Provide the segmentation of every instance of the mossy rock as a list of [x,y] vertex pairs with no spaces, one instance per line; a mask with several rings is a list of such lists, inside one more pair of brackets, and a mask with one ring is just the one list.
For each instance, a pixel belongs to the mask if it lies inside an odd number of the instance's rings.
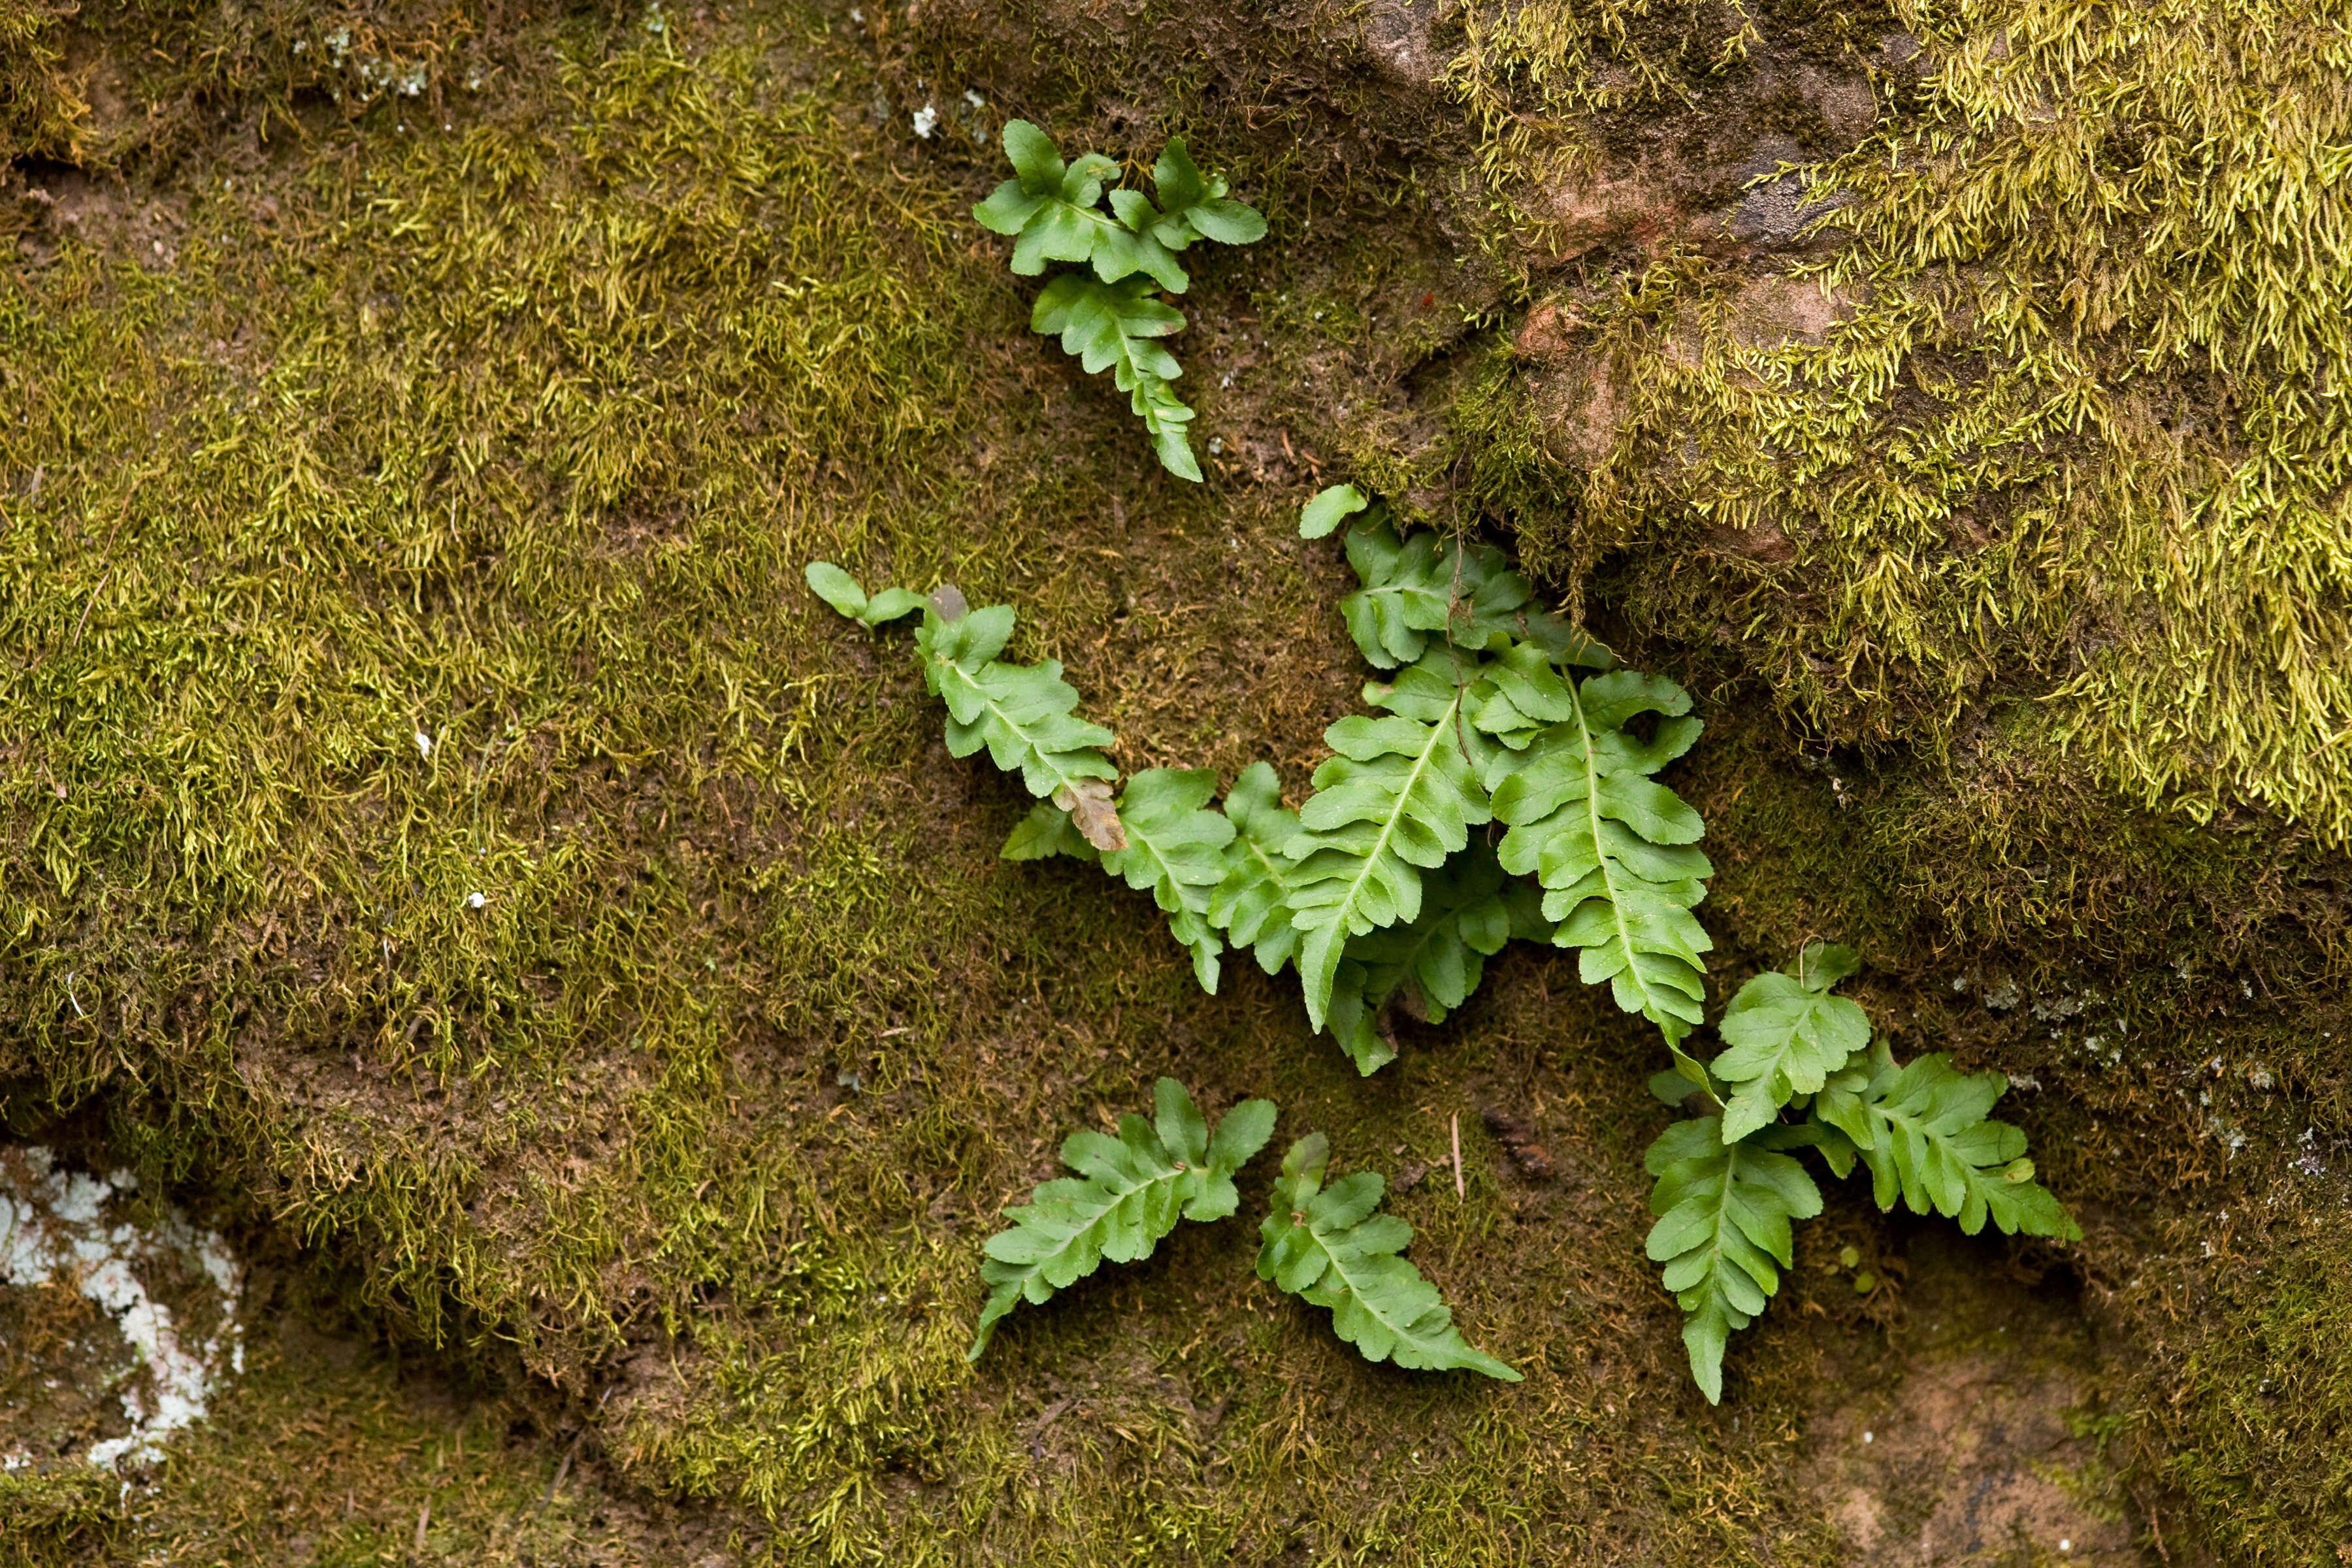
[[[2347,1121],[2336,1028],[2347,961],[2334,771],[2352,746],[2312,750],[2338,715],[2326,425],[2265,424],[2250,385],[2319,395],[2326,288],[2260,287],[2233,327],[2146,367],[2113,235],[2087,261],[2049,222],[1974,235],[1955,264],[1895,244],[1962,209],[2028,133],[1969,129],[1935,181],[1869,183],[1843,250],[1787,232],[1738,237],[1758,138],[1833,157],[1868,81],[1883,152],[2008,89],[2040,58],[1976,19],[1913,65],[1877,11],[1775,5],[1745,65],[1660,8],[1549,37],[1428,26],[1423,7],[1157,8],[1131,28],[1054,10],[567,16],[100,9],[16,26],[79,142],[39,142],[1,97],[15,164],[0,231],[0,1040],[12,1128],[68,1123],[252,1235],[291,1239],[411,1355],[508,1381],[556,1433],[586,1433],[596,1486],[702,1510],[721,1557],[1840,1561],[1842,1540],[1792,1457],[1820,1394],[1900,1292],[1864,1300],[1822,1258],[1735,1355],[1728,1402],[1710,1412],[1682,1380],[1675,1313],[1639,1254],[1652,1042],[1539,954],[1509,952],[1440,1030],[1402,1023],[1403,1059],[1371,1080],[1307,1034],[1293,997],[1230,964],[1205,1000],[1142,903],[1070,866],[996,858],[1026,802],[982,763],[954,761],[896,635],[843,624],[805,591],[810,559],[1020,605],[1019,658],[1053,658],[1121,739],[1118,760],[1205,767],[1271,757],[1295,790],[1363,674],[1334,615],[1347,573],[1296,507],[1344,468],[1410,517],[1517,541],[1530,566],[1626,652],[1687,679],[1711,725],[1680,780],[1721,869],[1719,987],[1816,934],[1862,948],[1873,1007],[1908,1047],[2040,1078],[2021,1112],[2051,1181],[2084,1210],[2095,1310],[2116,1281],[2164,1268],[2166,1226],[2248,1200]],[[1220,1109],[1248,1093],[1333,1132],[1346,1163],[1431,1174],[1396,1201],[1422,1234],[1413,1257],[1527,1383],[1507,1391],[1370,1368],[1294,1303],[1223,1284],[1239,1226],[1010,1322],[978,1370],[963,1362],[994,1209],[1046,1173],[1059,1132],[1137,1105],[1172,1069]],[[1147,163],[1163,135],[1224,164],[1274,226],[1243,255],[1203,259],[1183,333],[1207,484],[1161,474],[1123,401],[1026,333],[1000,246],[965,215],[997,176],[992,130],[1013,112]],[[2295,1436],[2340,1426],[2346,1389],[2319,1295],[2218,1287],[2194,1349],[2155,1297],[2116,1291],[2084,1385],[2148,1436],[2130,1471],[2084,1482],[2096,1506],[2277,1561],[2341,1529],[2341,1478]],[[1983,312],[1926,331],[1923,301],[2080,265],[2114,318],[2000,360]],[[243,1508],[297,1401],[259,1384],[189,1486]],[[513,1545],[512,1521],[562,1447],[502,1449],[473,1534],[435,1550]],[[2165,12],[2147,55],[2093,58],[2116,91],[2169,101],[2194,19]],[[1570,170],[1678,169],[1659,225],[1628,201],[1546,206]],[[2274,517],[2211,500],[2224,454],[2293,458]],[[26,1500],[54,1560],[133,1515]],[[1949,379],[1935,405],[1860,374],[1898,339]],[[2226,382],[2223,418],[2194,436],[2125,416]],[[1798,264],[1866,280],[1835,325],[1782,281]],[[1906,1233],[1866,1212],[1823,1225],[1899,1258]],[[2045,406],[2061,381],[2111,418],[2087,435]],[[2292,558],[2303,639],[2259,573]],[[2282,321],[2317,359],[2240,356]],[[393,1421],[362,1445],[373,1463],[425,1439]],[[2055,1268],[2041,1252],[1969,1254],[1987,1269]],[[1511,1152],[1538,1135],[1560,1174],[1539,1180]],[[2269,1411],[2268,1448],[2213,1434]],[[387,1513],[344,1544],[398,1550]]]

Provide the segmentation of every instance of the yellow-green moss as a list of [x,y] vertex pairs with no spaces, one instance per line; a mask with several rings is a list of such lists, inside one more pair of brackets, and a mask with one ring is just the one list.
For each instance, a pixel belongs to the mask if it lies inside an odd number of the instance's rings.
[[0,148],[10,155],[70,159],[80,152],[81,126],[89,110],[63,68],[56,9],[37,0],[0,0]]
[[[94,1097],[150,1174],[210,1184],[360,1269],[372,1304],[427,1343],[507,1345],[570,1399],[625,1480],[743,1510],[782,1560],[1547,1562],[1577,1552],[1674,1563],[1836,1560],[1819,1502],[1790,1481],[1823,1351],[1807,1285],[1734,1353],[1735,1409],[1709,1414],[1681,1383],[1675,1315],[1642,1256],[1640,1148],[1664,1118],[1640,1088],[1654,1046],[1542,954],[1508,954],[1474,1006],[1367,1082],[1244,964],[1206,1001],[1150,913],[1083,868],[997,862],[1018,790],[946,752],[899,638],[845,626],[799,585],[813,555],[920,587],[943,575],[1022,606],[1017,657],[1059,657],[1131,766],[1278,758],[1295,787],[1362,676],[1331,612],[1344,568],[1292,532],[1313,465],[1288,454],[1287,399],[1372,405],[1365,478],[1462,489],[1447,523],[1589,526],[1501,353],[1479,345],[1415,392],[1394,387],[1493,309],[1496,285],[1450,294],[1451,258],[1330,216],[1335,172],[1236,123],[1235,175],[1292,244],[1202,267],[1184,351],[1207,441],[1233,448],[1200,490],[1158,477],[1121,405],[1025,332],[1026,297],[963,210],[996,174],[982,153],[906,133],[907,60],[869,61],[807,18],[569,17],[492,41],[515,71],[445,104],[320,102],[289,61],[316,18],[226,16],[264,45],[206,56],[205,93],[267,92],[268,141],[187,153],[184,225],[132,248],[95,203],[80,237],[51,225],[1,289],[0,638],[0,978],[11,1117]],[[1245,1283],[1246,1225],[1202,1231],[1011,1325],[980,1370],[963,1364],[978,1237],[1049,1164],[1060,1131],[1126,1108],[1165,1069],[1216,1102],[1267,1091],[1360,1166],[1445,1168],[1460,1115],[1467,1199],[1439,1173],[1398,1201],[1465,1325],[1535,1375],[1505,1392],[1362,1366],[1309,1313]],[[2115,840],[2064,838],[2064,811],[1990,821],[1947,778],[1875,794],[1854,811],[1789,766],[1785,736],[1718,724],[1702,778],[1727,942],[1760,952],[1834,919],[1895,984],[1925,983],[1937,942],[2002,942],[2088,906],[1951,871],[2055,842],[2093,861]],[[2273,869],[2192,839],[2128,869],[2260,904]],[[1538,1120],[1572,1179],[1544,1189],[1515,1179],[1478,1125],[1486,1103]],[[1164,111],[1220,161],[1205,53],[1168,70]],[[1654,280],[1605,330],[1633,337],[1715,286],[1695,267]],[[233,1495],[236,1458],[274,1443],[268,1423],[231,1428],[189,1485]],[[2097,963],[2138,963],[2158,941],[2105,915],[2083,927]],[[1344,339],[1380,342],[1362,383],[1328,374]],[[1433,198],[1365,173],[1384,219]],[[398,1520],[349,1531],[352,1554],[399,1547]]]
[[1633,546],[1627,607],[1647,629],[1701,642],[1726,626],[1783,700],[1846,737],[1900,737],[1940,753],[1969,707],[2008,694],[2037,700],[2035,728],[2132,797],[2207,816],[2234,802],[2266,806],[2341,845],[2352,833],[2352,564],[2342,495],[2347,432],[2334,393],[2347,365],[2351,217],[2330,152],[2352,135],[2352,15],[2335,5],[2179,3],[2122,13],[2037,0],[1901,13],[1927,44],[1918,106],[1816,176],[1848,204],[1825,219],[1852,242],[1812,270],[1840,320],[1813,342],[1788,328],[1782,282],[1690,258],[1666,260],[1590,303],[1580,363],[1613,388],[1618,408],[1577,499],[1587,540]]

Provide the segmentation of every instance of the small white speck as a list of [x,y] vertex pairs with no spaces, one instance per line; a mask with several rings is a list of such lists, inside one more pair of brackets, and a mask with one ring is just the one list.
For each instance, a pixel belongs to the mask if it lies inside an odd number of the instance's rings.
[[862,26],[866,20],[861,9],[853,7],[849,14],[852,21]]
[[2070,1552],[2072,1544],[2070,1539],[2063,1538],[2058,1542],[2058,1550],[2062,1552]]
[[912,114],[912,125],[915,134],[921,139],[930,139],[935,132],[939,120],[937,109],[929,102]]
[[486,906],[486,896],[481,890],[468,893],[465,901],[468,909],[480,910]]
[[421,758],[429,759],[433,747],[432,738],[421,730],[413,733],[413,739],[419,751]]
[[1874,1439],[1874,1433],[1865,1430],[1862,1436],[1862,1440],[1866,1445],[1872,1444]]
[[986,100],[977,89],[967,89],[963,95],[964,101],[971,109],[977,110],[985,107]]

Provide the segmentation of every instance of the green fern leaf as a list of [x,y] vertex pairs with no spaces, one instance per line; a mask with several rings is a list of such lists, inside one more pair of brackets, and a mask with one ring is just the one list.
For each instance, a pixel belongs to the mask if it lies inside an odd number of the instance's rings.
[[854,576],[832,563],[812,562],[804,568],[804,577],[812,591],[840,614],[874,628],[923,607],[923,598],[906,589],[888,587],[868,596]]
[[1711,1403],[1720,1403],[1722,1361],[1729,1333],[1748,1326],[1777,1290],[1780,1270],[1792,1266],[1792,1220],[1817,1216],[1822,1205],[1818,1187],[1798,1162],[1772,1146],[1785,1130],[1775,1129],[1726,1147],[1720,1137],[1721,1119],[1709,1116],[1674,1123],[1652,1144],[1644,1166],[1656,1180],[1650,1208],[1659,1217],[1647,1237],[1647,1256],[1664,1265],[1664,1282],[1686,1313],[1684,1337],[1694,1378]]
[[928,609],[916,638],[928,686],[948,707],[947,742],[952,756],[969,756],[985,745],[998,768],[1021,772],[1026,787],[1036,796],[1053,796],[1057,790],[1077,794],[1087,779],[1116,779],[1117,771],[1098,749],[1114,742],[1111,731],[1075,717],[1076,692],[1060,679],[1061,666],[1054,660],[1025,667],[995,661],[1014,626],[1014,611],[1008,605],[989,606],[950,616],[935,605]]
[[[1130,229],[1145,232],[1172,251],[1181,251],[1197,239],[1244,246],[1263,238],[1267,229],[1264,217],[1255,209],[1230,196],[1228,182],[1222,176],[1204,176],[1192,159],[1183,138],[1171,139],[1153,168],[1158,206],[1143,202],[1131,216],[1123,206],[1119,216]],[[1113,193],[1113,206],[1121,206],[1119,196],[1137,193]]]
[[1055,260],[1090,264],[1100,280],[1109,284],[1140,272],[1172,292],[1184,292],[1190,280],[1168,247],[1151,233],[1135,231],[1098,208],[1106,181],[1118,177],[1118,165],[1111,160],[1090,153],[1066,165],[1050,138],[1031,121],[1016,120],[1006,124],[1003,145],[1016,173],[973,209],[974,218],[990,230],[1016,238],[1011,268],[1018,275],[1035,276]]
[[1402,680],[1381,699],[1392,710],[1384,717],[1350,716],[1330,726],[1324,739],[1336,753],[1312,777],[1316,791],[1300,812],[1301,830],[1284,849],[1294,867],[1289,901],[1301,936],[1297,962],[1310,1020],[1318,1030],[1324,1024],[1337,971],[1349,938],[1419,917],[1422,905],[1422,874],[1466,845],[1469,827],[1490,819],[1486,795],[1464,741],[1470,729],[1461,719],[1470,688],[1456,685],[1441,649],[1411,683]]
[[1189,426],[1194,413],[1173,395],[1171,383],[1182,373],[1177,361],[1157,339],[1174,333],[1185,324],[1181,312],[1150,294],[1150,283],[1139,278],[1111,284],[1075,272],[1056,277],[1041,292],[1033,312],[1032,330],[1043,334],[1058,334],[1065,352],[1077,356],[1088,374],[1110,368],[1117,386],[1130,394],[1131,409],[1144,421],[1163,467],[1181,477],[1198,482],[1202,475],[1189,447]]
[[1269,1213],[1262,1223],[1257,1274],[1285,1290],[1332,1311],[1335,1331],[1369,1360],[1419,1370],[1462,1369],[1516,1383],[1521,1374],[1463,1340],[1443,1299],[1412,1264],[1396,1255],[1412,1240],[1412,1226],[1399,1216],[1376,1213],[1385,1192],[1385,1178],[1378,1173],[1359,1173],[1323,1189],[1329,1151],[1324,1135],[1317,1132],[1297,1142],[1286,1155]]
[[1212,897],[1209,918],[1236,948],[1248,947],[1265,973],[1274,974],[1294,957],[1300,935],[1292,920],[1289,882],[1293,869],[1282,848],[1300,831],[1297,816],[1281,807],[1279,780],[1271,765],[1260,760],[1244,769],[1224,799],[1224,813],[1235,831],[1225,850],[1223,874]]
[[1394,1058],[1395,1049],[1379,1024],[1380,1012],[1392,1002],[1421,1022],[1437,1024],[1466,1000],[1482,980],[1484,962],[1513,939],[1549,941],[1552,927],[1540,916],[1540,889],[1506,877],[1490,847],[1475,839],[1464,851],[1424,877],[1422,912],[1411,922],[1373,931],[1349,940],[1334,980],[1328,1025],[1364,1076]]
[[1298,532],[1302,539],[1318,539],[1328,535],[1347,517],[1364,510],[1370,503],[1367,497],[1352,484],[1337,484],[1321,489],[1303,508]]
[[1183,1086],[1164,1076],[1155,1084],[1155,1123],[1131,1112],[1121,1119],[1117,1138],[1087,1130],[1068,1137],[1060,1156],[1079,1178],[1050,1180],[1034,1189],[1030,1203],[1003,1211],[1013,1225],[987,1241],[982,1278],[993,1289],[981,1313],[968,1357],[977,1361],[992,1335],[995,1324],[1023,1300],[1038,1305],[1106,1262],[1125,1263],[1147,1258],[1181,1217],[1205,1222],[1228,1217],[1239,1205],[1232,1176],[1268,1141],[1276,1111],[1267,1100],[1244,1100],[1221,1120],[1213,1137]]
[[1803,950],[1794,973],[1767,973],[1748,981],[1726,1009],[1717,1026],[1727,1047],[1710,1066],[1714,1077],[1731,1089],[1724,1114],[1723,1137],[1734,1142],[1776,1121],[1781,1108],[1797,1095],[1815,1093],[1871,1042],[1868,1016],[1857,1003],[1827,994],[1830,988],[1857,967],[1852,952],[1843,947],[1813,942]]
[[1130,776],[1117,806],[1128,847],[1101,853],[1104,870],[1125,878],[1130,887],[1151,891],[1178,941],[1192,951],[1197,979],[1209,994],[1216,993],[1223,943],[1210,918],[1213,897],[1225,872],[1224,848],[1235,837],[1235,827],[1225,816],[1205,807],[1216,789],[1216,775],[1212,771],[1152,769]]
[[[1606,669],[1614,661],[1605,649],[1550,614],[1531,608],[1533,587],[1494,547],[1442,542],[1432,532],[1418,530],[1401,539],[1381,507],[1375,507],[1344,540],[1349,559],[1364,587],[1340,601],[1342,618],[1365,658],[1379,668],[1392,668],[1422,658],[1434,635],[1473,652],[1498,649],[1513,639],[1528,642],[1555,661]],[[1309,520],[1302,517],[1302,533],[1307,533]]]
[[1000,852],[1000,858],[1016,861],[1045,859],[1060,854],[1093,864],[1098,862],[1100,853],[1083,837],[1067,811],[1050,801],[1039,801],[1013,830]]
[[[1704,828],[1696,812],[1650,776],[1689,748],[1700,731],[1685,691],[1663,679],[1622,670],[1592,677],[1572,687],[1533,647],[1511,649],[1489,672],[1486,690],[1472,715],[1478,727],[1524,753],[1494,790],[1495,815],[1510,827],[1500,846],[1500,862],[1514,874],[1536,873],[1546,889],[1543,914],[1557,922],[1555,942],[1580,949],[1580,973],[1587,984],[1608,981],[1620,1008],[1647,1016],[1675,1041],[1702,1020],[1704,954],[1713,943],[1690,910],[1702,900],[1712,866],[1696,847]],[[1662,716],[1646,743],[1622,727],[1644,712]]]
[[[1958,1221],[1964,1233],[1977,1235],[1990,1218],[2002,1232],[2080,1240],[2081,1229],[2054,1195],[2036,1182],[2022,1131],[1988,1116],[2008,1084],[2001,1073],[1962,1074],[1940,1053],[1898,1067],[1883,1038],[1864,1060],[1832,1077],[1813,1103],[1814,1116],[1846,1138],[1873,1177],[1874,1201],[1887,1211],[1900,1199],[1915,1215],[1932,1211]],[[1851,1166],[1833,1148],[1828,1152],[1834,1168]]]

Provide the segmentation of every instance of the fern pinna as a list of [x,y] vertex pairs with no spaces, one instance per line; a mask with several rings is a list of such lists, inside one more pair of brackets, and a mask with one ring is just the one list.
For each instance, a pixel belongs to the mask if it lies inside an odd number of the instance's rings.
[[1165,1076],[1155,1086],[1155,1120],[1130,1113],[1121,1119],[1117,1137],[1087,1130],[1073,1133],[1062,1143],[1061,1158],[1078,1176],[1043,1183],[1027,1204],[1004,1211],[1013,1225],[986,1242],[982,1278],[993,1289],[982,1311],[968,1356],[977,1361],[1000,1321],[1023,1301],[1040,1304],[1106,1262],[1127,1263],[1147,1258],[1181,1218],[1205,1222],[1227,1217],[1239,1206],[1233,1176],[1269,1140],[1276,1120],[1276,1107],[1262,1100],[1244,1100],[1223,1118],[1213,1134],[1187,1090]]
[[[1665,679],[1617,668],[1608,651],[1537,605],[1532,586],[1491,548],[1395,529],[1381,503],[1336,485],[1307,505],[1300,532],[1316,539],[1350,524],[1343,544],[1361,586],[1340,603],[1342,622],[1381,679],[1364,688],[1370,712],[1342,718],[1325,732],[1331,752],[1294,814],[1270,765],[1252,763],[1215,811],[1212,774],[1155,768],[1118,782],[1108,731],[1080,719],[1058,665],[1000,661],[1014,616],[1006,605],[969,611],[956,590],[866,593],[847,574],[822,562],[808,568],[811,586],[843,614],[873,627],[921,607],[917,644],[929,685],[946,703],[953,754],[988,753],[1041,799],[1004,844],[1009,859],[1070,855],[1151,893],[1207,990],[1216,990],[1223,949],[1246,950],[1267,974],[1296,971],[1310,1026],[1332,1034],[1363,1074],[1395,1058],[1394,1011],[1433,1024],[1468,1000],[1490,959],[1513,939],[1576,950],[1580,977],[1656,1026],[1673,1066],[1652,1082],[1660,1098],[1694,1112],[1655,1140],[1645,1161],[1655,1182],[1648,1250],[1681,1308],[1694,1381],[1717,1401],[1728,1338],[1762,1312],[1793,1258],[1793,1226],[1822,1207],[1809,1156],[1839,1178],[1865,1168],[1875,1201],[2007,1232],[2070,1239],[2080,1231],[2035,1175],[2021,1131],[1988,1117],[2006,1085],[1998,1074],[1962,1074],[1940,1055],[1899,1065],[1859,1004],[1832,993],[1857,966],[1846,948],[1811,943],[1790,970],[1748,979],[1717,1020],[1722,1048],[1704,1064],[1686,1049],[1706,1023],[1707,933],[1697,916],[1712,874],[1700,816],[1659,777],[1701,734],[1687,692]],[[1452,1334],[1433,1293],[1395,1254],[1402,1223],[1370,1218],[1380,1187],[1360,1175],[1321,1191],[1322,1150],[1302,1142],[1284,1168],[1290,1221],[1267,1220],[1261,1273],[1333,1310],[1339,1331],[1373,1359],[1500,1373]],[[1077,235],[1095,232],[1039,197],[1033,258],[1074,259],[1157,278],[1157,251]],[[1055,1286],[1079,1248],[1020,1279],[1023,1292]],[[992,1324],[1015,1258],[992,1242]],[[1064,170],[1055,187],[1087,195],[1086,178]],[[1353,1280],[1384,1280],[1375,1304]]]
[[1108,369],[1152,439],[1162,468],[1196,483],[1202,478],[1188,437],[1193,412],[1172,390],[1182,369],[1161,341],[1185,325],[1183,314],[1154,292],[1184,293],[1191,280],[1176,255],[1200,240],[1246,246],[1264,237],[1266,224],[1255,210],[1230,195],[1226,181],[1202,174],[1181,139],[1171,141],[1154,167],[1155,199],[1139,190],[1115,187],[1121,168],[1110,159],[1090,153],[1066,163],[1051,139],[1033,123],[1016,119],[1006,125],[1002,141],[1015,174],[972,210],[976,219],[994,233],[1014,237],[1011,268],[1023,277],[1040,275],[1050,261],[1078,263],[1087,269],[1058,275],[1042,289],[1032,313],[1032,331],[1058,337],[1065,353],[1076,356],[1090,375]]

